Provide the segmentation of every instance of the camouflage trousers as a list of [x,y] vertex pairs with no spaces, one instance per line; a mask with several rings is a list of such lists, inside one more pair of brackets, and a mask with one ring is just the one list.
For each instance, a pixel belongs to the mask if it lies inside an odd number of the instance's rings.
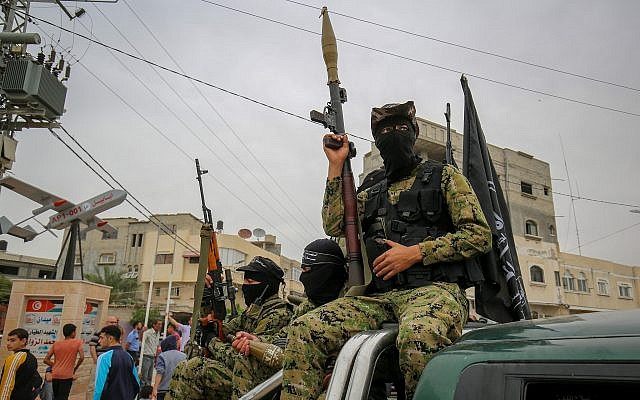
[[215,347],[218,351],[209,358],[201,357],[196,357],[178,364],[174,372],[169,389],[169,399],[182,400],[206,400],[213,399],[220,400],[237,399],[276,372],[278,371],[262,364],[252,357],[245,357],[239,354],[228,345],[217,343]]
[[428,286],[405,290],[398,290],[367,296],[343,297],[316,309],[295,320],[290,327],[287,346],[284,355],[284,368],[282,400],[304,400],[317,399],[322,392],[323,369],[328,357],[336,356],[348,339],[361,331],[380,329],[383,322],[399,322],[399,330],[396,343],[399,352],[400,368],[404,376],[407,399],[411,399],[424,368],[435,352],[449,345],[460,336],[468,315],[468,302],[459,285],[439,282]]

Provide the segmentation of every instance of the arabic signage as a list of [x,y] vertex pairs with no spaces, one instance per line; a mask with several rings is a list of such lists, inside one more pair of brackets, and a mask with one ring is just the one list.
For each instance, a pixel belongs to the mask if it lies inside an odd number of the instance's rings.
[[85,307],[83,315],[82,328],[80,337],[83,341],[85,354],[88,354],[89,349],[88,346],[90,340],[94,332],[98,331],[97,327],[100,308],[99,302],[87,301]]
[[114,189],[92,198],[78,205],[73,205],[69,208],[51,216],[47,227],[54,229],[60,229],[68,225],[67,223],[77,219],[87,220],[99,213],[123,202],[127,196],[125,191]]
[[63,299],[29,299],[26,304],[23,327],[29,334],[27,346],[32,353],[37,357],[44,357],[47,353],[50,347],[56,340],[58,332],[61,328],[61,324],[63,307]]

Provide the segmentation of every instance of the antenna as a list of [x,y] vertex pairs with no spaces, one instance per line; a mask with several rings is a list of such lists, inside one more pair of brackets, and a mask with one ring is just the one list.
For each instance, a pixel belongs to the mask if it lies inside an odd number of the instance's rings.
[[575,199],[573,195],[571,184],[571,180],[569,174],[566,157],[563,143],[561,135],[559,135],[562,152],[568,184],[569,184],[569,189],[572,209],[576,231],[577,242],[578,246],[579,255],[581,255],[581,245],[577,220],[577,216],[575,210]]
[[265,237],[266,232],[265,231],[265,230],[261,228],[257,228],[253,230],[253,236],[255,236],[259,242],[261,238]]

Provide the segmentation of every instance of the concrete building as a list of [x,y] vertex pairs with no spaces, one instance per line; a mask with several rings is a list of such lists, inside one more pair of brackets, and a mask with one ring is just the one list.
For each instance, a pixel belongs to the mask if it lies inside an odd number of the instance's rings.
[[[131,295],[145,302],[151,286],[151,304],[164,311],[171,279],[170,309],[175,312],[189,312],[193,306],[194,292],[199,261],[200,233],[202,222],[191,214],[153,215],[153,221],[159,220],[173,232],[177,233],[177,241],[174,235],[161,230],[152,222],[138,220],[134,218],[121,218],[105,219],[119,231],[115,237],[104,236],[99,231],[89,231],[83,239],[81,244],[85,272],[97,272],[103,268],[115,268],[131,279],[137,279],[141,285],[141,291]],[[279,255],[280,246],[273,235],[266,235],[264,241],[254,243],[233,235],[219,233],[217,237],[223,269],[232,269],[235,286],[239,288],[242,282],[243,274],[235,269],[247,263],[254,257],[259,255],[272,259],[285,270],[285,279],[286,283],[283,296],[290,294],[300,294],[304,291],[299,281],[300,263]],[[238,290],[236,302],[240,308],[244,308],[242,293]],[[276,254],[265,249],[277,250]],[[80,260],[77,252],[76,263]]]
[[[623,265],[601,260],[560,252],[557,236],[551,178],[549,164],[526,153],[488,144],[488,148],[510,209],[511,225],[515,239],[518,257],[528,298],[534,317],[541,317],[575,313],[633,308],[640,308],[640,267]],[[420,133],[415,147],[422,158],[440,161],[445,160],[446,127],[418,117]],[[383,165],[377,148],[372,144],[370,150],[364,157],[363,172],[360,176],[360,182],[369,173]],[[458,166],[462,166],[463,136],[452,128],[451,139],[454,158]],[[473,289],[467,293],[473,307],[475,307]]]
[[35,257],[15,254],[7,252],[6,241],[0,241],[0,273],[9,279],[14,279],[18,278],[23,279],[50,279],[54,278],[56,267],[56,260]]

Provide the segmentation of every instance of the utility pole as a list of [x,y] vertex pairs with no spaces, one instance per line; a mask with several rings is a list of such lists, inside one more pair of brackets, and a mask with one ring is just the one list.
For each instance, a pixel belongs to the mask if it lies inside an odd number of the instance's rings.
[[[27,32],[31,3],[55,3],[63,10],[70,20],[81,16],[87,12],[82,7],[70,12],[63,4],[63,0],[4,0],[1,5],[0,20],[1,29],[0,36],[0,179],[6,170],[10,170],[15,159],[17,142],[14,136],[17,131],[30,128],[59,128],[58,118],[63,115],[67,89],[64,84],[69,78],[71,70],[69,64],[62,54],[58,57],[56,50],[52,47],[48,57],[41,50],[35,57],[26,51],[28,44],[41,44],[40,34]],[[73,3],[87,2],[112,3],[116,1],[102,0],[78,0]]]

